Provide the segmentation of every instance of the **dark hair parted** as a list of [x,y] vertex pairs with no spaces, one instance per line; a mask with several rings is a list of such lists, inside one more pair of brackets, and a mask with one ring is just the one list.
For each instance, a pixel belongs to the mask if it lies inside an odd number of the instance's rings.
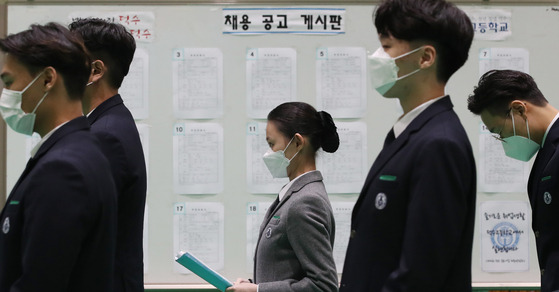
[[86,84],[89,78],[91,68],[88,53],[81,39],[73,34],[65,27],[56,23],[51,22],[44,25],[31,25],[29,29],[15,34],[12,34],[3,39],[0,39],[0,50],[14,57],[25,66],[32,75],[37,75],[48,66],[53,67],[64,80],[64,84],[68,94],[71,99],[82,99]]
[[134,38],[128,30],[123,25],[106,21],[98,18],[87,18],[77,20],[69,25],[69,29],[73,32],[77,33],[83,38],[85,45],[91,54],[93,59],[103,61],[108,69],[108,79],[110,86],[118,89],[122,84],[124,77],[128,74],[131,62],[132,62],[136,48],[136,43]]
[[374,13],[374,22],[379,34],[387,36],[392,35],[394,38],[411,42],[415,41],[434,46],[437,52],[437,78],[441,81],[446,83],[451,76],[466,62],[474,34],[472,23],[467,15],[454,5],[443,0],[386,0],[377,7]]
[[492,70],[485,73],[480,79],[478,84],[474,89],[473,94],[468,97],[468,109],[473,113],[479,115],[483,110],[487,109],[491,114],[506,113],[509,109],[509,104],[514,100],[522,100],[527,101],[537,106],[543,106],[549,103],[538,88],[536,83],[530,75],[519,71],[511,70]]
[[313,150],[316,152],[320,146],[326,152],[333,153],[338,149],[340,141],[334,121],[329,113],[322,111],[317,112],[315,108],[308,104],[303,102],[288,102],[280,105],[273,109],[268,115],[267,119],[275,125],[282,134],[289,138],[293,137],[296,133],[308,137]]

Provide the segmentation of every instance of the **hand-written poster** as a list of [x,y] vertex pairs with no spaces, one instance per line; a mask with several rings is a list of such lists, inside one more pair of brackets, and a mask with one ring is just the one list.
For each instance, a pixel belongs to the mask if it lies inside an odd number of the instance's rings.
[[479,220],[481,223],[481,252],[482,270],[486,272],[504,272],[529,271],[529,229],[531,216],[529,207],[527,202],[519,201],[489,201],[481,204],[481,209],[479,212]]

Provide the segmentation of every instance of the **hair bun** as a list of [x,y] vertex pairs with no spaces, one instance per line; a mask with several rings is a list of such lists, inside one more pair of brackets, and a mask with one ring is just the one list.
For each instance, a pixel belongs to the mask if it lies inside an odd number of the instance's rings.
[[337,128],[330,114],[324,111],[318,111],[317,114],[322,126],[322,132],[320,136],[321,138],[321,147],[325,152],[332,153],[336,151],[339,147],[339,136],[337,132]]

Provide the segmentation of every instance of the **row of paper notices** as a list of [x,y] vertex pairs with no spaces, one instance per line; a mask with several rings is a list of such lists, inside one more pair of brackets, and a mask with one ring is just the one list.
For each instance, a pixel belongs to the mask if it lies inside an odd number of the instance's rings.
[[[359,193],[366,177],[369,166],[367,160],[367,135],[365,122],[336,122],[338,129],[338,133],[340,140],[340,148],[334,153],[327,153],[323,151],[319,151],[317,155],[317,169],[321,171],[328,193]],[[287,178],[278,179],[272,177],[262,159],[263,154],[270,149],[266,141],[266,123],[260,122],[251,122],[247,124],[247,137],[246,141],[247,147],[247,182],[250,192],[258,194],[274,193],[278,193],[282,186],[288,183]]]
[[366,52],[364,47],[323,47],[316,50],[316,89],[319,108],[330,113],[333,116],[337,118],[349,118],[364,117],[367,106],[366,61]]
[[[217,270],[224,268],[224,208],[222,203],[210,202],[205,202],[185,203],[183,202],[174,204],[173,218],[174,250],[175,255],[182,251],[188,251],[193,254],[212,269]],[[175,272],[185,274],[191,273],[189,270],[174,262],[174,268]]]
[[528,178],[530,170],[530,163],[514,159],[506,156],[503,149],[502,142],[498,141],[482,122],[480,122],[479,147],[479,151],[480,155],[478,165],[479,179],[478,177],[479,191],[484,192],[496,193],[501,192],[526,192]]
[[486,272],[513,272],[528,271],[530,266],[529,259],[529,240],[531,220],[531,214],[528,202],[522,201],[490,201],[482,203],[479,213],[478,218],[481,223],[481,260],[482,270]]
[[173,61],[172,65],[173,73],[173,103],[174,113],[176,118],[192,119],[215,118],[222,116],[223,112],[223,58],[221,50],[216,48],[182,48],[173,50]]
[[289,48],[249,48],[246,54],[246,73],[247,111],[249,117],[257,119],[265,119],[270,111],[280,104],[296,100],[296,82],[297,78],[296,53],[295,49]]
[[173,127],[173,167],[174,191],[178,194],[213,194],[220,193],[223,189],[223,129],[221,125],[216,123],[191,123],[177,122]]
[[[338,273],[341,273],[343,269],[343,265],[349,240],[351,225],[351,216],[354,203],[352,202],[331,202],[336,225],[335,240],[334,242],[333,253]],[[247,229],[246,254],[247,272],[253,272],[254,262],[254,257],[260,229],[261,225],[272,202],[248,202],[247,207],[246,227]]]
[[367,128],[365,122],[340,122],[336,121],[337,131],[339,136],[340,144],[338,149],[335,153],[330,153],[320,150],[317,156],[317,169],[321,171],[326,189],[330,193],[360,193],[370,166],[367,157]]
[[135,52],[134,57],[130,65],[129,71],[124,79],[119,91],[120,94],[123,99],[124,103],[130,111],[135,119],[147,119],[149,116],[149,93],[148,89],[149,79],[149,56],[147,52],[144,48],[137,48]]

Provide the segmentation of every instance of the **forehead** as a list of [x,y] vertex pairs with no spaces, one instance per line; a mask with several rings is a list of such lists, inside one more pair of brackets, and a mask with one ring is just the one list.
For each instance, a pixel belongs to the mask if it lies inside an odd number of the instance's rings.
[[3,54],[3,65],[0,71],[0,75],[3,81],[6,78],[30,78],[31,76],[29,71],[17,58],[10,54]]

